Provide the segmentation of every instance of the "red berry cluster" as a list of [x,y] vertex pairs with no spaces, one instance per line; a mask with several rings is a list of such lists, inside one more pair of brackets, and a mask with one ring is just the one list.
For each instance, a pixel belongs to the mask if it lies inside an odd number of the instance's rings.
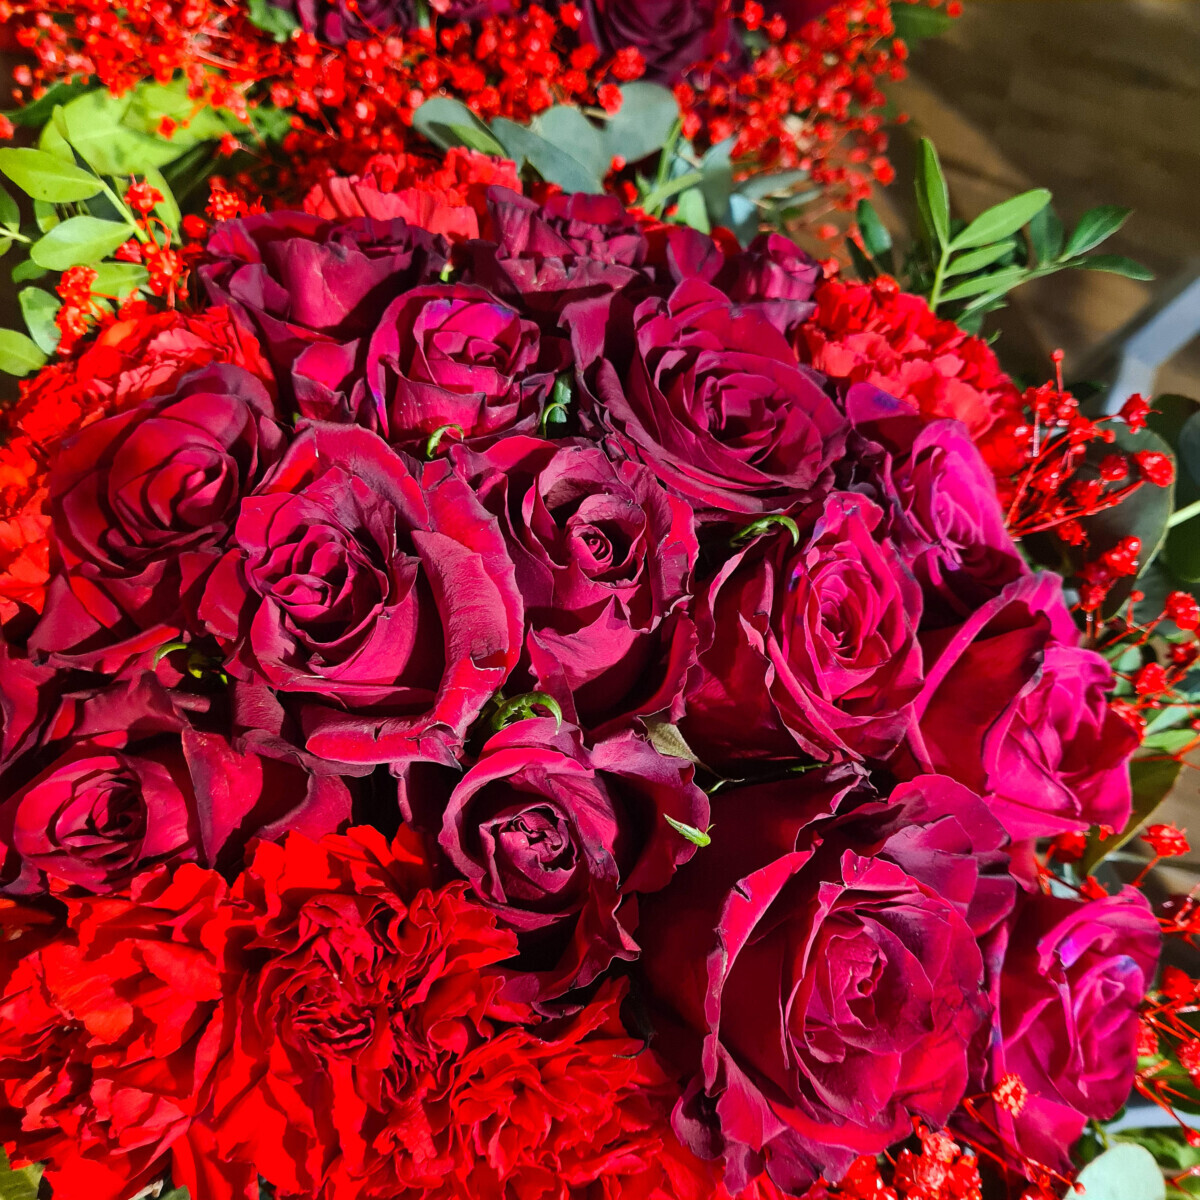
[[[27,103],[55,83],[97,79],[118,94],[146,79],[166,82],[182,72],[197,110],[206,105],[227,109],[243,120],[265,103],[290,114],[292,127],[284,143],[288,161],[269,189],[294,201],[329,174],[358,174],[369,157],[413,148],[412,113],[426,99],[439,93],[459,97],[485,120],[500,116],[523,122],[559,102],[614,113],[622,103],[618,85],[642,77],[646,65],[632,46],[605,56],[579,35],[583,15],[575,4],[560,4],[554,14],[533,3],[510,17],[437,24],[402,35],[389,31],[335,48],[302,31],[282,46],[250,22],[240,0],[134,0],[115,7],[105,0],[0,0],[0,22],[36,61],[14,71],[16,103]],[[781,18],[766,19],[758,0],[727,0],[727,13],[766,42],[749,71],[721,62],[696,63],[677,87],[686,134],[700,150],[737,133],[734,158],[741,172],[801,168],[826,194],[813,220],[825,237],[837,231],[821,218],[832,209],[847,210],[894,173],[885,156],[880,79],[903,77],[906,48],[896,37],[889,0],[840,0],[823,16],[791,35]],[[957,11],[957,0],[902,0]],[[176,125],[168,119],[162,132],[169,137]]]

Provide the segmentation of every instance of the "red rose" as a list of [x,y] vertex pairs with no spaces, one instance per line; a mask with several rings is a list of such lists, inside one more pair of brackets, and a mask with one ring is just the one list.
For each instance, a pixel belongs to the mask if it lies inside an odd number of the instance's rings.
[[472,721],[504,682],[521,652],[522,606],[503,536],[469,489],[441,460],[423,468],[362,428],[311,423],[302,428],[269,480],[242,502],[226,555],[212,573],[199,614],[229,656],[228,670],[249,683],[264,683],[279,691],[297,714],[308,752],[363,774],[374,764],[431,757],[451,765]]
[[440,842],[449,859],[506,924],[524,934],[523,943],[544,999],[592,982],[616,958],[635,959],[631,896],[665,887],[677,865],[691,858],[697,848],[668,823],[668,819],[703,830],[708,824],[708,799],[694,783],[692,764],[663,756],[636,735],[626,732],[586,749],[578,730],[566,726],[556,732],[552,720],[538,719],[517,722],[490,739],[455,789],[445,810]]
[[785,761],[805,752],[821,760],[884,757],[903,739],[912,722],[912,705],[922,681],[921,650],[916,638],[922,607],[921,593],[889,539],[881,535],[882,511],[864,496],[841,492],[830,495],[814,527],[795,550],[788,529],[760,538],[733,555],[701,591],[697,617],[704,649],[689,687],[683,730],[705,763],[720,764],[748,758]]
[[875,804],[854,768],[843,768],[721,794],[713,803],[713,839],[663,892],[642,901],[642,971],[662,1012],[663,1047],[693,1081],[676,1110],[675,1126],[684,1144],[706,1157],[723,1157],[733,1192],[766,1167],[776,1185],[800,1193],[818,1178],[839,1179],[860,1154],[874,1155],[911,1134],[913,1117],[944,1125],[981,1066],[978,1034],[989,1012],[978,934],[1005,916],[1016,888],[1007,880],[1002,831],[979,798],[948,780],[930,776],[899,789],[889,805]]
[[692,503],[700,520],[711,521],[784,510],[820,495],[830,484],[833,464],[844,447],[847,427],[844,415],[823,390],[819,379],[800,366],[786,340],[762,313],[734,305],[724,294],[699,279],[686,279],[667,300],[646,299],[627,320],[623,298],[580,304],[567,311],[577,357],[589,390],[589,416],[623,453],[649,466],[666,486]]
[[49,479],[55,543],[64,569],[52,592],[54,599],[32,639],[35,649],[110,670],[121,661],[121,641],[142,648],[169,640],[198,600],[207,573],[222,552],[241,498],[258,484],[281,455],[286,438],[267,389],[244,369],[215,365],[186,375],[171,392],[85,427],[63,444],[53,462]]
[[675,720],[682,714],[683,682],[694,659],[695,631],[687,609],[698,548],[690,506],[663,490],[648,469],[630,461],[614,465],[599,448],[585,443],[568,445],[510,436],[480,455],[454,449],[455,466],[475,487],[484,506],[497,516],[508,541],[527,615],[526,655],[532,688],[553,695],[569,719],[591,730],[613,728],[633,717],[665,713]]

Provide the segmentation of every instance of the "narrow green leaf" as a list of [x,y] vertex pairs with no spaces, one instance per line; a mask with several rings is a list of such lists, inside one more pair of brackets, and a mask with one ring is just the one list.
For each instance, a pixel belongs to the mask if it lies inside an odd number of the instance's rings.
[[872,258],[877,259],[891,251],[893,242],[890,234],[884,225],[873,205],[868,200],[861,200],[856,208],[856,220],[864,249]]
[[1098,245],[1120,229],[1131,214],[1132,209],[1114,206],[1100,206],[1090,210],[1083,215],[1068,241],[1063,253],[1066,258],[1082,254]]
[[1093,256],[1066,263],[1072,268],[1100,271],[1115,274],[1139,281],[1152,281],[1155,277],[1154,272],[1134,260],[1122,255],[1105,254]]
[[879,272],[875,265],[852,239],[847,239],[845,244],[850,256],[855,272],[860,280],[867,282],[877,277]]
[[708,833],[697,828],[679,821],[664,813],[664,819],[672,828],[687,840],[702,848],[711,844],[711,838]]
[[45,364],[47,357],[29,337],[14,330],[0,329],[0,371],[14,376],[24,376],[36,370]]
[[1037,188],[1015,196],[986,210],[975,219],[950,242],[950,250],[956,250],[989,245],[998,240],[1010,237],[1027,224],[1034,216],[1048,205],[1052,197],[1047,189]]
[[1003,241],[958,255],[954,258],[946,269],[945,274],[951,276],[972,273],[992,264],[1011,253],[1015,245],[1012,239]]
[[0,227],[16,232],[20,231],[20,213],[17,203],[6,190],[0,187]]
[[100,192],[102,182],[90,173],[75,165],[66,163],[52,154],[32,148],[0,148],[0,171],[33,199],[53,203],[71,203],[88,199]]
[[122,222],[108,221],[90,216],[75,216],[59,224],[31,247],[30,257],[40,265],[52,270],[63,271],[73,266],[98,263],[131,237],[131,229]]
[[182,218],[182,213],[171,188],[161,171],[155,167],[147,165],[143,167],[139,173],[164,196],[163,202],[155,206],[154,213],[170,227],[174,232],[178,232]]
[[1056,260],[1062,251],[1064,238],[1064,231],[1062,223],[1052,205],[1047,205],[1034,216],[1030,223],[1030,237],[1034,253],[1040,265]]
[[755,174],[737,184],[737,193],[752,201],[759,201],[771,196],[788,195],[796,185],[807,181],[811,175],[807,171],[798,168],[779,172]]
[[85,83],[77,83],[67,84],[61,83],[53,86],[37,100],[21,108],[10,110],[4,114],[17,125],[33,128],[40,128],[49,120],[54,108],[89,90],[89,85]]
[[948,188],[936,149],[928,138],[922,138],[919,146],[916,180],[916,196],[919,213],[929,241],[944,247],[948,244],[950,225]]
[[941,299],[945,301],[952,301],[1008,289],[1020,283],[1027,275],[1027,270],[1021,266],[1003,268],[989,274],[974,277],[956,285],[943,293]]
[[17,296],[26,325],[35,344],[48,355],[56,351],[60,338],[60,331],[54,319],[60,305],[60,301],[44,289],[35,287],[26,287]]

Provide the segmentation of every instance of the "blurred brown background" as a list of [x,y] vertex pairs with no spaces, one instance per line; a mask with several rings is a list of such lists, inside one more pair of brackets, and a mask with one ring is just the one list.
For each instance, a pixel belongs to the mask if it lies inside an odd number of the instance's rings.
[[[1032,186],[1047,186],[1069,228],[1088,207],[1108,203],[1133,208],[1133,217],[1104,250],[1131,256],[1155,270],[1159,278],[1148,284],[1094,272],[1068,272],[1017,290],[1004,325],[1003,354],[1010,369],[1045,378],[1050,350],[1060,346],[1067,352],[1067,374],[1183,271],[1200,274],[1200,0],[963,0],[963,15],[944,36],[923,42],[913,50],[910,79],[891,88],[895,104],[911,115],[911,124],[893,140],[902,179],[912,178],[903,161],[917,135],[928,135],[940,150],[958,215],[968,218],[1001,199]],[[1194,342],[1159,376],[1158,389],[1200,396],[1200,345]]]

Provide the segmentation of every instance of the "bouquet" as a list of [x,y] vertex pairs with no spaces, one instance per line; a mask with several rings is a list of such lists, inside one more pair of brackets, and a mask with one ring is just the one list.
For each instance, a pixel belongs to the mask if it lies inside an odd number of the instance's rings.
[[378,153],[351,175],[323,175],[291,210],[218,183],[203,220],[156,169],[113,171],[82,113],[114,111],[102,90],[69,101],[49,123],[62,148],[0,150],[0,170],[40,208],[7,224],[58,292],[21,305],[49,348],[6,330],[0,348],[26,375],[0,441],[0,1137],[12,1168],[0,1186],[96,1200],[552,1198],[910,1200],[1061,1197],[1075,1186],[1138,1200],[1190,1182],[1189,1141],[1120,1137],[1110,1123],[1134,1091],[1178,1121],[1200,1095],[1197,984],[1177,959],[1198,926],[1193,900],[1144,895],[1151,866],[1188,849],[1184,833],[1160,822],[1141,832],[1152,857],[1127,870],[1127,850],[1193,748],[1200,611],[1178,553],[1148,567],[1168,528],[1190,521],[1187,401],[1092,411],[1061,380],[1021,390],[970,326],[1025,276],[1062,267],[1135,268],[1088,254],[1123,218],[1110,209],[1065,235],[1043,192],[955,223],[933,149],[922,149],[917,239],[899,270],[870,206],[857,209],[856,278],[775,231],[740,240],[676,204],[631,207],[615,192],[563,190],[532,164],[480,153],[450,128],[441,154]]

